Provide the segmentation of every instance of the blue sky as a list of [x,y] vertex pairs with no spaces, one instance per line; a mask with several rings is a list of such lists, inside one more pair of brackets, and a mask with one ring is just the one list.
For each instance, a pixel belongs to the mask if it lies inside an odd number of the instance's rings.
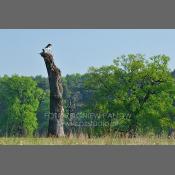
[[169,66],[171,69],[175,69],[175,30],[165,29],[164,30],[156,29],[120,29],[0,29],[0,76],[16,74],[29,76],[32,75],[40,75],[47,76],[47,74],[44,62],[38,53],[40,52],[42,48],[49,43],[53,43],[53,50],[55,57],[55,61],[57,65],[61,70],[63,75],[74,73],[83,73],[87,71],[88,67],[93,66],[111,65],[113,59],[121,55],[132,53],[134,54],[139,53],[143,54],[147,57],[159,54],[167,54],[171,59]]

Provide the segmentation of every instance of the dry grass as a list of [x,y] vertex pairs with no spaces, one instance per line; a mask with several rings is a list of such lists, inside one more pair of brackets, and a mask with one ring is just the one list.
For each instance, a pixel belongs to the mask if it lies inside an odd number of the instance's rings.
[[116,138],[108,136],[99,138],[92,138],[90,139],[86,137],[82,136],[80,137],[76,137],[66,138],[68,137],[62,138],[18,138],[14,137],[6,138],[4,137],[0,138],[0,145],[175,145],[175,139],[161,138],[151,137],[147,137],[127,138]]

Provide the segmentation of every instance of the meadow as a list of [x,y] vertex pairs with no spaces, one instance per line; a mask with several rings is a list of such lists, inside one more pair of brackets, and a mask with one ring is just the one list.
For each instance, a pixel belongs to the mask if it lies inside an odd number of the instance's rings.
[[151,137],[142,137],[130,138],[126,138],[112,137],[108,136],[97,138],[86,138],[85,136],[81,136],[79,137],[75,137],[67,138],[69,137],[55,138],[41,138],[23,137],[24,138],[16,137],[1,137],[0,140],[0,145],[45,145],[175,145],[175,139],[171,138],[162,137],[158,138],[153,136]]

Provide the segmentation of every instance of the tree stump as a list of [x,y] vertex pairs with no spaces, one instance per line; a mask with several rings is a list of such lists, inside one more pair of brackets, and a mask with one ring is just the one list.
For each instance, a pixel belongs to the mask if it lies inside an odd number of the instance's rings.
[[50,110],[49,119],[48,134],[49,138],[50,136],[57,137],[64,136],[64,126],[63,128],[64,120],[64,113],[63,100],[62,96],[63,94],[63,90],[61,78],[61,72],[59,68],[58,69],[54,62],[53,55],[52,53],[47,51],[46,49],[42,49],[42,51],[40,54],[43,58],[44,59],[48,74],[49,83],[50,89]]

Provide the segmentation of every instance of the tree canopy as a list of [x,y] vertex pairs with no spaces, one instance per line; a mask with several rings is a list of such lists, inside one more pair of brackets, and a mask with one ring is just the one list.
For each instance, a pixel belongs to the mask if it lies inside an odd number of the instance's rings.
[[[114,64],[109,66],[105,66],[98,68],[90,67],[88,74],[89,78],[87,82],[86,81],[86,86],[94,91],[94,97],[91,101],[91,106],[90,108],[94,111],[102,113],[114,113],[115,117],[113,119],[114,125],[111,125],[112,129],[119,131],[128,132],[132,135],[138,132],[144,133],[150,131],[158,132],[163,130],[163,129],[167,130],[168,127],[174,127],[174,121],[172,117],[174,115],[175,109],[173,104],[175,95],[175,83],[168,66],[169,57],[162,55],[155,56],[147,59],[142,55],[124,55],[114,60]],[[112,120],[109,118],[105,120]]]
[[38,126],[36,115],[36,112],[38,108],[39,104],[39,102],[42,98],[44,94],[43,90],[37,87],[37,85],[35,81],[28,77],[20,77],[16,75],[15,75],[11,77],[5,76],[0,79],[0,95],[1,109],[0,118],[1,134],[6,133],[6,135],[12,135],[24,136],[33,135],[36,130]]

